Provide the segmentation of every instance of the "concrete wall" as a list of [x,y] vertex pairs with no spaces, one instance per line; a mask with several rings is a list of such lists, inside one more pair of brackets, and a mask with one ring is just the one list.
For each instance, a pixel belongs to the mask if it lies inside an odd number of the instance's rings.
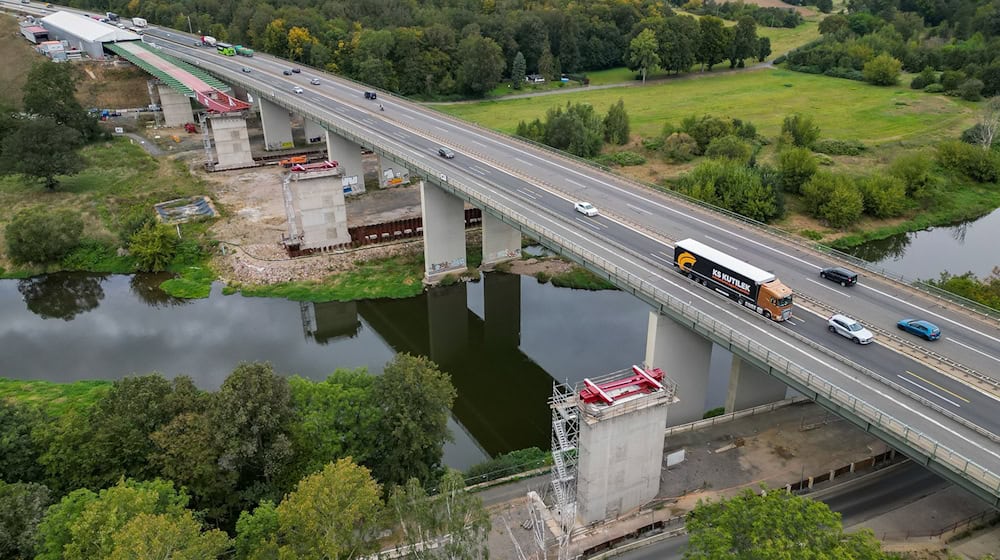
[[308,118],[304,118],[304,129],[306,141],[309,144],[324,142],[326,139],[326,131],[322,126]]
[[278,150],[294,147],[290,115],[288,110],[261,97],[258,101],[260,109],[261,120],[265,142],[265,149],[270,150]]
[[210,116],[208,120],[212,131],[212,135],[215,145],[217,161],[215,169],[223,169],[245,167],[254,165],[245,118],[241,116]]
[[387,159],[380,155],[378,156],[379,176],[379,183],[380,187],[388,187],[407,184],[409,183],[409,170],[397,163]]
[[175,91],[165,84],[158,84],[157,89],[165,125],[171,127],[178,127],[190,122],[194,122],[193,112],[191,104],[191,99]]
[[706,411],[706,404],[712,343],[693,331],[652,310],[649,315],[645,364],[650,367],[660,367],[669,378],[676,382],[678,403],[671,405],[666,425],[673,426],[701,419]]
[[285,184],[289,191],[296,222],[296,230],[302,234],[301,249],[320,249],[349,243],[350,239],[347,228],[346,207],[341,179],[338,172],[334,170],[308,173],[293,173]]
[[787,387],[784,383],[768,374],[752,364],[745,361],[738,356],[733,355],[730,378],[725,409],[727,413],[734,412],[785,399]]
[[421,181],[420,186],[424,235],[425,281],[434,282],[451,272],[466,270],[464,203],[461,199],[431,184]]
[[504,223],[487,212],[483,212],[482,254],[483,258],[482,263],[488,265],[519,258],[521,254],[521,232]]
[[342,175],[342,181],[345,188],[350,188],[352,192],[364,192],[364,173],[360,146],[331,132],[326,131],[325,135],[327,146],[328,159],[338,162]]
[[658,399],[648,395],[645,407],[630,401],[607,408],[626,407],[633,408],[619,414],[606,414],[597,420],[581,413],[579,440],[579,458],[577,468],[577,516],[583,524],[615,517],[652,500],[658,493],[663,457],[663,427],[666,422],[668,409],[665,398]]

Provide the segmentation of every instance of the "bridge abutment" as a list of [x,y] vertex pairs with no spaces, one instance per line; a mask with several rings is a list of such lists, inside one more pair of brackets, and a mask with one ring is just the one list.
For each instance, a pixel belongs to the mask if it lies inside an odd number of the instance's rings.
[[781,400],[786,396],[787,386],[781,381],[769,375],[754,365],[744,360],[739,355],[733,355],[729,384],[725,407],[725,412],[730,413]]
[[159,97],[165,126],[172,127],[178,127],[190,122],[194,122],[193,111],[190,98],[175,91],[165,84],[157,84],[157,90]]
[[214,167],[218,170],[237,168],[253,166],[255,164],[252,155],[246,121],[242,114],[220,115],[210,115],[208,118],[214,142],[217,161]]
[[703,418],[707,399],[710,361],[713,343],[690,329],[655,311],[649,313],[645,362],[647,368],[661,368],[676,384],[678,401],[671,405],[666,426],[675,426]]
[[425,276],[425,283],[435,283],[450,273],[464,271],[467,267],[466,251],[464,201],[458,197],[422,180],[420,186],[424,244]]
[[488,267],[494,264],[519,258],[521,254],[521,232],[486,212],[482,213],[482,264]]
[[351,187],[351,193],[365,192],[364,175],[360,146],[330,131],[325,131],[325,137],[327,148],[327,156],[329,160],[337,161],[342,174],[344,188]]
[[258,101],[266,150],[280,150],[294,147],[290,115],[288,110],[261,97]]

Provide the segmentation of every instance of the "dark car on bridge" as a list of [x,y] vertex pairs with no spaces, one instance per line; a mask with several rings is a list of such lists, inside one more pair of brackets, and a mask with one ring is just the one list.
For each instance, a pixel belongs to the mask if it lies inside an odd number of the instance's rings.
[[929,341],[940,339],[941,333],[939,328],[934,324],[924,320],[912,319],[902,319],[897,324],[898,328],[907,332],[924,338]]
[[839,283],[843,286],[852,286],[856,284],[858,279],[858,274],[852,271],[842,267],[828,267],[830,268],[825,268],[820,271],[820,276],[825,279]]

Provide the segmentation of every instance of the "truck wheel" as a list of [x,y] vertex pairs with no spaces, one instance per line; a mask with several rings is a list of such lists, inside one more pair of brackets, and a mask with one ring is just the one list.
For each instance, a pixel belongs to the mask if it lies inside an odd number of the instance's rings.
[[771,314],[768,310],[764,310],[763,312],[763,316],[768,319],[772,319],[772,315]]

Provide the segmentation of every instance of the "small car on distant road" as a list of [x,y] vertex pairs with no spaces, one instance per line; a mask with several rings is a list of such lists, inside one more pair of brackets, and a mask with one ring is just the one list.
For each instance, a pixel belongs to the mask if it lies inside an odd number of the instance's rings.
[[574,208],[576,211],[589,217],[596,217],[599,213],[598,209],[588,202],[580,201],[575,204]]
[[934,324],[924,320],[914,319],[902,319],[896,324],[899,329],[923,338],[929,341],[938,340],[941,336],[941,330]]
[[301,72],[302,71],[298,68],[293,68],[292,67],[291,72],[296,73],[296,74]]
[[828,319],[828,329],[832,332],[838,334],[847,338],[858,344],[868,344],[873,342],[874,337],[872,333],[862,325],[853,319],[841,314],[835,314]]
[[442,157],[448,159],[452,159],[456,156],[454,152],[448,148],[444,147],[438,147],[438,154]]
[[242,67],[242,72],[245,73],[251,73],[252,71],[252,69],[248,67]]
[[302,94],[304,90],[301,87],[295,86],[292,91],[297,94]]
[[289,76],[292,75],[292,71],[288,69],[284,70],[283,71],[283,75]]
[[320,85],[320,83],[321,83],[319,79],[314,77],[314,78],[311,79],[310,82],[312,85]]

